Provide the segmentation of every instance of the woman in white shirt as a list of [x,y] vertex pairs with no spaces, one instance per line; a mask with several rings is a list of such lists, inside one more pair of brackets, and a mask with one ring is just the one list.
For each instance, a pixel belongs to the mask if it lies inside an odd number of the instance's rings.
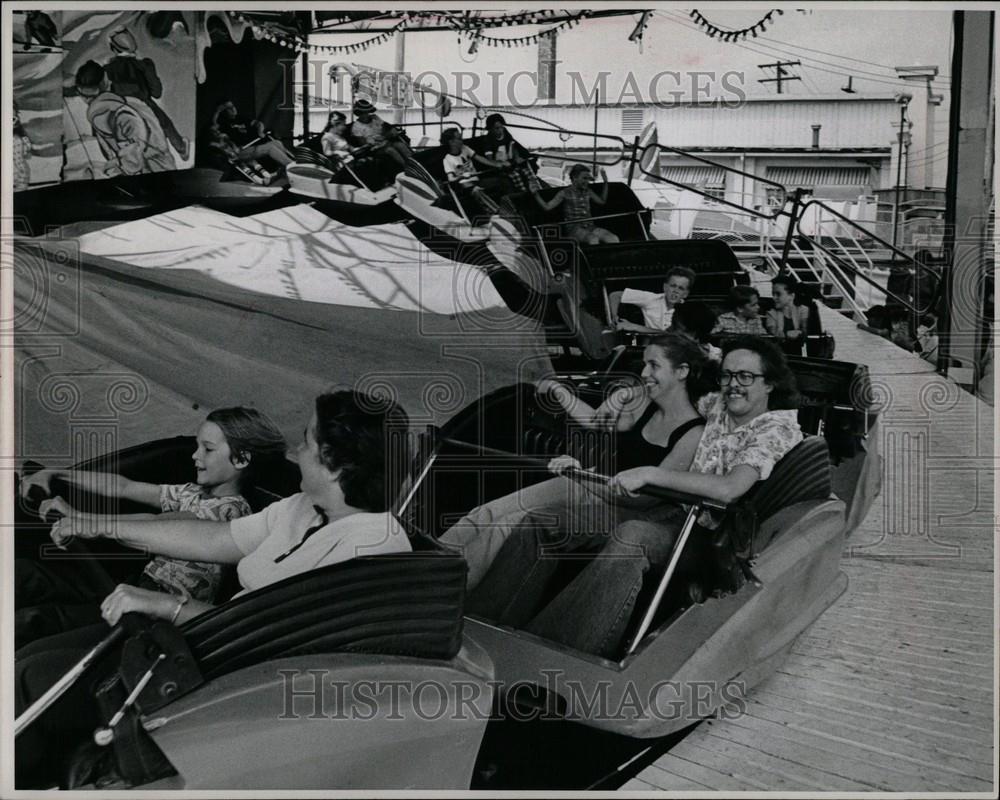
[[[363,555],[411,550],[408,539],[388,509],[392,499],[386,448],[387,436],[405,437],[407,414],[399,407],[356,392],[340,391],[319,396],[296,455],[302,476],[302,492],[275,503],[260,512],[231,522],[173,519],[120,522],[102,529],[67,516],[54,523],[51,535],[57,545],[76,535],[81,538],[113,536],[128,546],[171,557],[235,565],[243,591],[251,591],[296,574]],[[122,584],[102,602],[102,617],[113,626],[125,612],[138,612],[180,624],[212,608],[209,604]],[[39,511],[44,515],[48,509],[44,502]]]

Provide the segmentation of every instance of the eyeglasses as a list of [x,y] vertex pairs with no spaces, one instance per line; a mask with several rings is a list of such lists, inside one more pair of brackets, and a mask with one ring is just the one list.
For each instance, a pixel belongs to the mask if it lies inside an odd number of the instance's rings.
[[750,386],[757,377],[762,378],[766,375],[745,371],[730,372],[724,370],[719,373],[718,382],[720,386],[728,386],[734,378],[737,384],[744,387]]
[[329,524],[329,519],[324,509],[314,505],[314,509],[320,516],[320,521],[315,525],[307,529],[303,535],[302,539],[285,552],[274,558],[274,563],[276,564],[281,562],[287,558],[300,548],[312,535],[324,527]]

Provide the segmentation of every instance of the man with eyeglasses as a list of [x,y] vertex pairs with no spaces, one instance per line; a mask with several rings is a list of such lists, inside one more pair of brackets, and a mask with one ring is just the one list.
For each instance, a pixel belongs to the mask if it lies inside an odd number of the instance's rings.
[[[720,391],[705,395],[698,403],[698,412],[707,420],[689,471],[665,470],[655,466],[624,470],[613,477],[609,486],[620,495],[635,496],[644,485],[660,486],[729,503],[745,494],[757,481],[768,478],[777,462],[803,439],[797,420],[797,395],[794,378],[781,351],[773,343],[753,336],[738,336],[726,342],[719,379]],[[683,517],[655,521],[633,519],[618,525],[598,555],[530,622],[530,632],[580,650],[594,652],[592,641],[602,642],[596,655],[617,658],[626,627],[619,624],[623,615],[630,614],[634,596],[622,603],[620,586],[639,577],[668,556]],[[722,520],[705,511],[698,520],[703,527],[716,529]]]
[[[720,391],[702,397],[698,410],[706,419],[705,430],[688,472],[669,472],[653,467],[645,467],[618,473],[612,483],[620,493],[634,496],[642,486],[652,485],[703,496],[728,503],[742,496],[758,481],[768,478],[774,465],[803,438],[797,419],[798,396],[793,375],[782,352],[771,342],[751,336],[738,336],[724,344],[722,366],[719,375]],[[707,527],[717,527],[718,521],[705,512],[699,521]]]

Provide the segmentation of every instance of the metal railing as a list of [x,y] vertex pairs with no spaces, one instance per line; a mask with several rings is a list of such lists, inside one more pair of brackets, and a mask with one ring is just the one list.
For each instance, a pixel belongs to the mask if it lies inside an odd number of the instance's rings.
[[[855,298],[856,288],[858,280],[880,294],[888,301],[907,309],[911,316],[911,327],[915,331],[919,317],[934,309],[943,275],[928,265],[923,264],[849,218],[818,200],[811,200],[801,206],[801,211],[814,205],[836,218],[840,225],[854,230],[873,240],[900,260],[913,275],[919,277],[923,271],[939,282],[926,307],[918,306],[919,298],[906,299],[882,286],[870,276],[874,266],[869,258],[867,269],[858,264],[849,251],[839,252],[826,242],[822,235],[816,236],[801,230],[801,213],[789,229],[786,241],[790,244],[794,242],[796,249],[801,252],[798,239],[806,240],[816,252],[822,252],[828,269],[827,276],[835,278],[832,282],[838,287],[853,310],[863,314],[870,306],[862,308]],[[858,245],[859,252],[865,253],[865,249]],[[834,245],[840,240],[833,239]],[[855,234],[853,241],[858,242]]]

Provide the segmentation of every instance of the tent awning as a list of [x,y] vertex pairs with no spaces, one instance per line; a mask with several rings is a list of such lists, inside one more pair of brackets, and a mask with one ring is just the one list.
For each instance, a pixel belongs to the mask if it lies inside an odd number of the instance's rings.
[[672,181],[689,185],[717,185],[725,183],[724,171],[721,167],[703,166],[663,166],[661,170],[662,176]]
[[867,186],[871,184],[870,170],[866,167],[768,167],[766,174],[767,179],[781,183],[787,187],[848,186]]

